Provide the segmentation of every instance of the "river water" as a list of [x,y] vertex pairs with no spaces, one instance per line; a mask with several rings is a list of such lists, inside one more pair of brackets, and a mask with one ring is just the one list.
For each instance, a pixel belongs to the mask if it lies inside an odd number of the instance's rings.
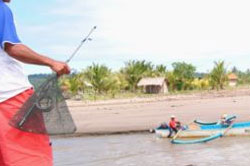
[[156,138],[153,134],[130,134],[126,135],[93,136],[86,137],[66,138],[53,138],[54,158],[55,166],[250,166],[250,137],[232,138],[223,138],[203,144],[187,145],[172,145],[169,140]]

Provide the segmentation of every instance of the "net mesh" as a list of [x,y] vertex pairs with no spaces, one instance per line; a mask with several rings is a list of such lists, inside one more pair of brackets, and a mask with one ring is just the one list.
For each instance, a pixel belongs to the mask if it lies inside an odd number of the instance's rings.
[[24,104],[17,114],[9,121],[10,125],[21,130],[28,132],[43,134],[57,135],[60,134],[71,134],[76,131],[76,127],[73,120],[68,108],[65,100],[62,94],[62,92],[58,85],[57,76],[52,76],[39,87],[36,91]]

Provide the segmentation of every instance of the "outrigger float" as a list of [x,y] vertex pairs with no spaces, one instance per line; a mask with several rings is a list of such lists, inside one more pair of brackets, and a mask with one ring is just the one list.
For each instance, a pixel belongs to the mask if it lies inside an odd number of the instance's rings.
[[[217,122],[206,122],[199,120],[195,119],[197,120],[194,120],[194,124],[195,123],[199,125],[215,125],[219,123]],[[226,121],[229,121],[237,119],[236,118],[236,116],[234,115],[230,115],[232,116],[228,116],[226,119]]]
[[[233,123],[230,125],[212,124],[214,125],[208,124],[210,125],[200,125],[196,123],[193,123],[189,125],[184,129],[178,132],[171,141],[174,144],[189,144],[202,143],[214,140],[222,137],[237,136],[250,136],[250,121],[246,122],[241,122]],[[169,134],[169,130],[167,129],[156,129],[155,131],[156,135],[162,138],[167,138]],[[188,138],[188,140],[180,139],[178,138]]]

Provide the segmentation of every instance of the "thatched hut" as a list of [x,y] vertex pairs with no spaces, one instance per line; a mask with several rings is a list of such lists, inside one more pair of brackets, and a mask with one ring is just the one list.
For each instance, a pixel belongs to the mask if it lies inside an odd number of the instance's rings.
[[238,79],[237,75],[233,73],[232,73],[228,75],[229,86],[234,87],[237,85]]
[[163,93],[163,94],[168,93],[168,91],[167,80],[163,77],[157,77],[155,78],[142,78],[137,85],[139,87],[143,87],[144,92],[147,93],[151,93],[152,95],[152,93],[156,94]]

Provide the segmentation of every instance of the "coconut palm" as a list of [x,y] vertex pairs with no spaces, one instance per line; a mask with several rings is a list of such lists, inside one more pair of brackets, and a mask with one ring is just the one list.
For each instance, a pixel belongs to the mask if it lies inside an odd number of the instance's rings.
[[115,72],[113,76],[114,78],[115,79],[116,79],[119,90],[124,91],[129,89],[129,84],[127,80],[126,79],[125,75],[124,74],[120,72],[116,72],[116,74]]
[[104,65],[95,64],[91,64],[93,65],[88,67],[83,71],[83,76],[86,81],[91,84],[94,91],[99,94],[105,92],[105,93],[109,91],[110,89],[116,87],[113,85],[117,83],[116,82],[112,77],[112,74],[111,69],[110,69]]
[[85,89],[85,85],[82,77],[81,74],[73,74],[69,76],[64,76],[60,78],[60,82],[59,82],[62,89],[63,87],[64,91],[68,91],[72,93],[70,94],[76,95],[79,93],[77,92],[83,91]]
[[209,79],[210,87],[211,85],[212,89],[216,89],[215,88],[218,90],[221,89],[224,89],[224,87],[226,83],[228,78],[227,77],[227,70],[226,70],[224,61],[217,61],[219,62],[214,62],[215,65],[213,69],[209,75],[210,81]]
[[156,66],[154,71],[155,75],[156,76],[160,76],[165,77],[167,72],[167,67],[165,65],[161,64],[162,65],[158,65]]
[[176,90],[176,80],[177,80],[175,76],[172,71],[168,71],[166,74],[166,77],[168,81],[169,87],[169,91],[173,92],[174,91]]
[[125,67],[119,71],[123,74],[124,74],[125,78],[127,81],[129,85],[129,89],[133,91],[135,91],[137,86],[137,84],[142,77],[147,76],[151,76],[153,73],[153,64],[152,66],[151,62],[146,62],[145,60],[141,61],[140,61],[132,60],[134,61],[129,61],[125,63]]

